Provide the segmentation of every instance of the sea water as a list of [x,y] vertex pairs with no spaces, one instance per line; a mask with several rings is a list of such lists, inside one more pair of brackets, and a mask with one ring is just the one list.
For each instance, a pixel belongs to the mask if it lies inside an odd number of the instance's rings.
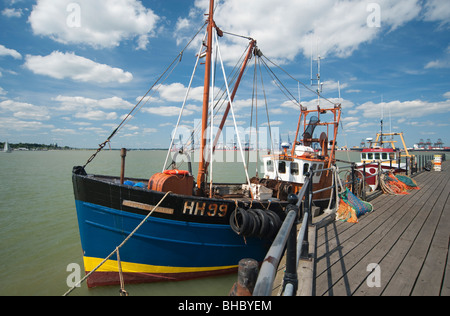
[[[9,154],[0,154],[0,295],[62,295],[68,290],[71,279],[71,264],[77,264],[83,271],[82,256],[71,178],[72,166],[84,165],[88,159],[95,151],[83,150],[69,150],[67,151],[15,151]],[[186,296],[227,295],[237,278],[235,274],[231,275],[179,282],[167,282],[124,286],[131,295]],[[148,179],[152,174],[162,171],[167,151],[128,151],[126,158],[125,177]],[[218,152],[216,162],[213,166],[214,181],[230,183],[245,183],[245,175],[240,152]],[[87,173],[119,176],[121,162],[120,151],[112,150],[104,150],[86,167]],[[95,296],[118,295],[119,286],[111,286],[88,289],[84,282],[81,287],[74,290],[70,295],[90,295]],[[255,176],[257,164],[261,176],[260,155],[250,154],[249,177]],[[342,160],[357,161],[359,154],[354,152],[338,152],[337,157]],[[198,156],[194,155],[192,159],[192,170],[196,173]],[[188,169],[185,162],[179,169]]]
[[[82,255],[71,177],[73,166],[84,165],[88,159],[95,151],[71,150],[67,151],[15,151],[9,154],[0,154],[0,295],[63,295],[69,288],[67,283],[71,281],[71,264],[78,264],[83,270]],[[183,296],[220,295],[227,295],[237,278],[236,274],[190,281],[132,285],[127,285],[126,290],[132,295],[179,295]],[[128,151],[126,159],[125,176],[148,179],[151,175],[162,170],[167,151]],[[119,151],[103,150],[86,168],[88,173],[119,176],[121,160]],[[217,178],[227,182],[241,182],[245,180],[242,175],[242,164],[236,160],[216,170]],[[118,286],[113,286],[88,289],[85,284],[74,290],[70,295],[118,295]],[[195,156],[191,164],[196,172]],[[181,168],[188,168],[185,163]]]

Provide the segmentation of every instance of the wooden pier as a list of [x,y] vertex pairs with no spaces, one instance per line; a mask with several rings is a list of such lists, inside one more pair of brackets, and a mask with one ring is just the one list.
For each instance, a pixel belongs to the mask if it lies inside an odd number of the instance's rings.
[[[311,260],[300,260],[298,269],[299,285],[296,296],[450,296],[450,264],[449,260],[450,242],[450,161],[442,163],[442,171],[424,171],[414,177],[421,190],[411,190],[408,195],[381,195],[370,202],[374,207],[374,211],[359,218],[359,222],[355,224],[335,221],[334,216],[324,216],[314,219],[313,224],[309,231],[309,251]],[[278,273],[274,281],[272,295],[276,296],[281,295],[286,257],[283,257],[278,268]]]
[[[312,295],[321,296],[371,296],[428,295],[432,296],[450,295],[450,264],[449,260],[450,228],[450,162],[443,162],[442,171],[423,172],[415,177],[420,189],[409,191],[409,195],[382,195],[373,200],[374,211],[361,217],[359,223],[353,224],[328,220],[316,223],[316,236],[312,264]],[[300,270],[300,284],[306,285]]]

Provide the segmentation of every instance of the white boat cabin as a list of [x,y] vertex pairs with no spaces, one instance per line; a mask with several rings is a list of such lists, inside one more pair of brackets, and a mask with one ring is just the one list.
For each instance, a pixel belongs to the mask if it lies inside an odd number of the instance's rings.
[[[265,178],[268,179],[279,180],[294,183],[303,184],[305,180],[305,173],[324,169],[324,162],[316,159],[305,159],[284,155],[271,155],[263,158]],[[313,179],[313,183],[319,183],[322,173],[321,171],[314,173]]]
[[385,161],[389,162],[390,160],[395,161],[396,161],[397,157],[397,153],[392,149],[368,149],[363,151],[361,154],[361,162],[364,163],[368,162],[377,161],[385,162]]

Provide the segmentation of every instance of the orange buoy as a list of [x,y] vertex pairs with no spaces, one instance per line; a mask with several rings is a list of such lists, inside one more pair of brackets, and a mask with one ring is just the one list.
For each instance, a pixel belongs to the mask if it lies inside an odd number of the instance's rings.
[[189,171],[184,170],[180,170],[175,169],[171,170],[166,170],[162,173],[169,175],[189,175]]

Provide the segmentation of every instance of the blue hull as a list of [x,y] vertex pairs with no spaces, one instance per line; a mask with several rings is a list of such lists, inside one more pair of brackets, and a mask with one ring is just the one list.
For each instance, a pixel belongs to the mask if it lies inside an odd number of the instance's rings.
[[[166,214],[155,212],[120,250],[121,269],[126,283],[134,283],[183,280],[227,273],[236,271],[240,260],[250,258],[262,262],[271,243],[269,239],[245,238],[235,233],[229,224],[230,216],[236,203],[231,201],[205,199],[189,196],[169,195],[161,206],[165,210],[170,210]],[[138,225],[142,222],[149,212],[142,209],[142,205],[155,205],[164,195],[159,192],[113,184],[87,177],[73,175],[76,207],[85,268],[86,273],[90,272],[121,244]],[[115,255],[88,278],[88,287],[115,284],[119,283],[118,263]],[[194,205],[206,206],[204,211],[194,209]]]

